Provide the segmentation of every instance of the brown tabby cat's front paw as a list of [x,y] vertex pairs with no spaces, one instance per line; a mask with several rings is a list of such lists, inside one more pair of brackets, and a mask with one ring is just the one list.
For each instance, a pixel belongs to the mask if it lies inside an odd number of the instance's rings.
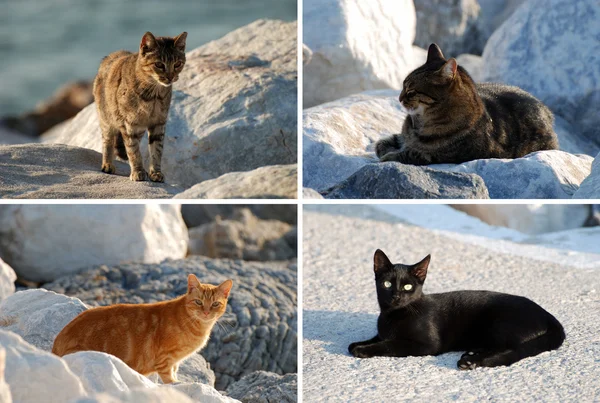
[[116,167],[111,163],[103,163],[101,169],[101,171],[109,174],[114,174],[116,171]]
[[158,170],[158,172],[151,169],[149,175],[150,180],[154,182],[164,182],[164,175],[160,172]]
[[132,171],[130,176],[130,180],[135,181],[142,181],[146,180],[147,176],[147,175],[146,171],[142,169],[143,170],[136,171]]

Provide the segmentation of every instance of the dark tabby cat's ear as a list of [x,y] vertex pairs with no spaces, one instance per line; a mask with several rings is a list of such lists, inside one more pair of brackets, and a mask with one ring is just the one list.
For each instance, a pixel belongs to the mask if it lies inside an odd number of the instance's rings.
[[457,61],[453,58],[451,58],[444,64],[440,70],[439,70],[442,76],[449,79],[453,79],[457,71],[457,67],[458,67]]
[[191,293],[193,289],[199,289],[200,287],[200,282],[197,277],[193,274],[189,274],[188,277],[188,293]]
[[379,273],[386,270],[392,266],[392,264],[384,252],[379,249],[377,249],[374,255],[374,271],[375,273]]
[[433,43],[429,46],[427,60],[426,62],[428,63],[432,61],[440,59],[445,60],[445,58],[441,50],[437,44]]
[[174,44],[177,49],[183,52],[185,51],[187,32],[184,32],[174,38]]
[[427,270],[430,262],[431,255],[427,255],[423,260],[413,266],[410,270],[411,274],[415,276],[423,283],[425,279],[427,274]]
[[150,32],[146,32],[142,38],[140,45],[140,51],[142,55],[144,55],[156,47],[156,39],[152,33]]

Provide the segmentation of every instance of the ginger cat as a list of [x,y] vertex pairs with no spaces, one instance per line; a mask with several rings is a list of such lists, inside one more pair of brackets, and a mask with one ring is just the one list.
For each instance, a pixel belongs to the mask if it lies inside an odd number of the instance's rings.
[[201,284],[195,275],[191,274],[188,277],[188,289],[186,294],[172,300],[148,304],[120,304],[95,308],[82,312],[59,333],[54,342],[52,353],[62,356],[80,351],[92,350],[111,354],[121,359],[134,370],[146,376],[156,371],[165,384],[177,381],[176,375],[179,363],[205,346],[215,323],[225,312],[229,294],[233,283],[228,279],[218,286],[207,284]]

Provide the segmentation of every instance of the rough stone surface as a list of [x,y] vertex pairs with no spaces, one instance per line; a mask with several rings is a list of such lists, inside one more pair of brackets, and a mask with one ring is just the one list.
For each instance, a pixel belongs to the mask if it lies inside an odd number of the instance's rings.
[[[227,396],[221,394],[213,388],[207,386],[207,385],[196,383],[181,383],[170,386],[173,389],[179,391],[191,398],[194,402],[209,403],[239,403],[239,401]],[[171,403],[169,401],[164,403]]]
[[497,199],[560,199],[571,198],[582,182],[589,174],[591,170],[592,157],[585,155],[575,155],[557,150],[534,152],[522,158],[514,159],[492,159],[471,161],[457,165],[431,165],[432,168],[442,169],[454,172],[478,174],[483,179],[488,189],[490,198]]
[[459,174],[422,167],[401,164],[394,161],[367,165],[342,182],[335,186],[324,194],[327,199],[436,199],[441,198],[462,199],[489,198],[488,191],[482,178],[474,174]]
[[313,189],[304,187],[303,190],[302,198],[305,199],[323,199],[323,197],[320,193]]
[[282,198],[295,199],[297,195],[297,164],[289,165],[275,165],[262,167],[246,172],[236,172],[225,174],[215,179],[208,180],[195,185],[174,197],[177,199],[243,199],[250,198],[254,199],[263,198],[275,199],[276,198]]
[[5,378],[6,360],[6,350],[0,346],[0,402],[7,403],[12,403],[12,397],[9,386],[6,382]]
[[55,338],[64,327],[79,314],[88,308],[80,300],[43,289],[34,289],[32,290],[20,291],[11,296],[0,303],[0,330],[10,331],[20,336],[29,343],[42,350],[50,352]]
[[219,217],[213,222],[197,227],[191,228],[188,233],[190,238],[188,255],[200,255],[212,258],[226,258],[256,261],[289,260],[297,257],[297,243],[296,228],[278,220],[262,220],[256,217],[250,209],[239,209],[232,218],[223,220]]
[[170,185],[151,182],[132,182],[129,178],[129,165],[116,160],[118,175],[109,175],[100,171],[101,161],[101,154],[95,151],[83,148],[54,144],[22,144],[24,145],[0,146],[0,198],[19,198],[34,199],[49,198],[56,199],[79,198],[93,199],[116,198],[136,199],[169,198],[182,191],[182,188]]
[[135,261],[151,263],[159,262],[167,258],[176,258],[185,257],[189,236],[178,205],[45,205],[0,205],[0,254],[15,270],[24,279],[39,282],[46,282],[65,274],[96,264],[115,264],[125,261]]
[[229,278],[233,279],[233,286],[226,314],[215,329],[213,336],[201,353],[211,365],[216,375],[216,388],[222,390],[245,374],[259,370],[264,370],[283,374],[297,371],[297,284],[295,263],[260,263],[225,260],[215,260],[199,257],[191,257],[181,260],[168,260],[159,264],[127,264],[111,267],[99,266],[76,275],[66,276],[46,285],[48,289],[74,296],[91,305],[105,305],[117,303],[140,303],[171,299],[186,293],[187,275],[194,272],[202,282],[217,284]]
[[240,400],[244,403],[273,403],[277,402],[288,403],[293,403],[297,402],[297,390],[298,386],[297,379],[297,374],[288,374],[284,376],[264,371],[257,371],[243,377],[243,378],[229,386],[226,391],[227,395]]
[[573,195],[573,199],[600,199],[600,152],[593,161],[592,164],[592,170],[590,174],[584,179],[579,188]]
[[[214,387],[215,383],[215,375],[211,368],[209,363],[205,360],[203,356],[199,354],[195,354],[180,363],[177,374],[179,382],[190,383],[200,383]],[[160,381],[156,374],[156,382]]]
[[567,120],[588,139],[600,145],[600,136],[598,130],[600,119],[597,106],[600,101],[600,69],[594,67],[600,63],[600,2],[585,0],[529,0],[516,10],[512,15],[492,36],[487,43],[483,55],[486,80],[516,85],[530,92],[550,107],[554,112]]
[[[85,395],[85,391],[81,382],[69,368],[65,362],[58,357],[48,352],[40,350],[29,344],[19,336],[11,332],[0,329],[0,347],[6,351],[6,370],[5,374],[6,382],[9,386],[14,403],[35,402],[62,403]],[[35,380],[35,386],[33,386],[32,380]]]
[[[141,389],[137,389],[124,391],[112,394],[106,393],[100,393],[74,400],[70,403],[192,403],[196,402],[183,393],[171,387],[163,387],[165,388]],[[211,400],[210,403],[224,403],[224,400]]]
[[424,60],[416,60],[412,45],[415,35],[416,20],[413,2],[409,0],[399,0],[395,1],[375,0],[364,2],[349,0],[305,0],[303,4],[303,42],[313,54],[303,69],[303,103],[306,108],[366,90],[389,88],[401,88],[403,78]]
[[[226,173],[252,170],[265,165],[292,164],[297,162],[297,23],[267,20],[259,20],[187,53],[186,65],[174,89],[167,125],[162,165],[167,183],[187,188],[206,180],[216,178]],[[101,137],[95,105],[90,105],[80,112],[53,142],[101,150]],[[140,144],[144,160],[148,163],[147,138]],[[117,166],[117,173],[123,176],[123,170]]]
[[8,297],[14,293],[15,289],[15,285],[14,283],[17,278],[16,274],[12,268],[5,262],[0,258],[0,301]]
[[292,225],[297,225],[297,204],[199,204],[184,204],[181,208],[182,214],[187,226],[191,228],[215,221],[217,215],[223,219],[227,219],[237,215],[239,210],[246,208],[250,209],[254,215],[264,220],[276,220],[285,222]]

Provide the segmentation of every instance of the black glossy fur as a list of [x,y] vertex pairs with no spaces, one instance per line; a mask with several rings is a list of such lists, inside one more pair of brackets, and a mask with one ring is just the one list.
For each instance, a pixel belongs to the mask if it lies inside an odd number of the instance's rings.
[[[421,292],[427,272],[430,256],[415,265],[392,264],[382,250],[376,250],[374,260],[375,279],[381,313],[378,320],[378,334],[370,340],[350,344],[349,352],[356,357],[391,356],[396,357],[436,355],[452,351],[467,351],[457,363],[458,369],[473,369],[480,366],[490,367],[514,364],[521,359],[559,348],[565,339],[563,327],[551,314],[532,301],[524,297],[488,291],[460,291],[426,295]],[[392,283],[390,288],[383,286],[386,281]],[[413,288],[408,291],[403,288],[408,284]]]

